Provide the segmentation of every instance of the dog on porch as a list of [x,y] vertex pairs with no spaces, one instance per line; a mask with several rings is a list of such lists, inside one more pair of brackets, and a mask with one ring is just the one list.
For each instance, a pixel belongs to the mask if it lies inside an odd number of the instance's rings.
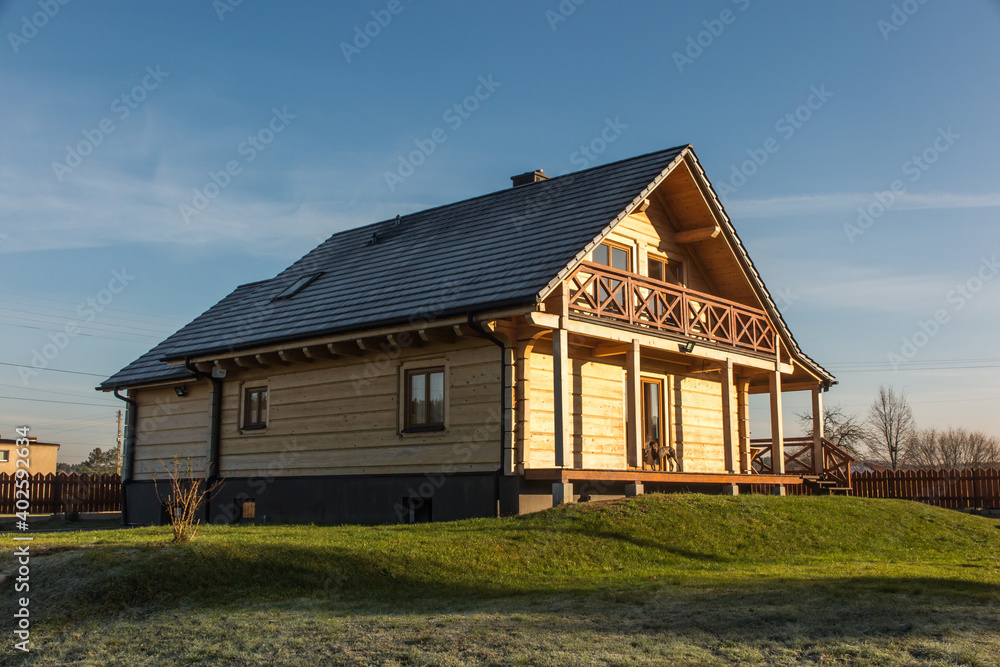
[[655,439],[651,439],[643,446],[643,470],[648,465],[650,469],[671,472],[675,472],[678,468],[678,464],[674,447],[669,443],[661,443]]

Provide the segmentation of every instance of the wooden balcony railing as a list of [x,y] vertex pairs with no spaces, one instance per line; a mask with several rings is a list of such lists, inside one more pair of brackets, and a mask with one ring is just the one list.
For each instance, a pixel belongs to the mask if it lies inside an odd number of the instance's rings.
[[[823,449],[823,464],[821,477],[837,481],[841,487],[851,488],[851,464],[855,459],[849,454],[824,438],[821,440]],[[784,438],[785,474],[814,474],[812,448],[813,444],[812,436]],[[773,474],[772,441],[768,439],[751,439],[750,444],[750,472],[757,474]]]
[[566,281],[569,294],[569,307],[571,312],[587,314],[628,324],[681,335],[714,343],[772,355],[775,351],[774,334],[763,311],[672,284],[590,262],[582,262]]

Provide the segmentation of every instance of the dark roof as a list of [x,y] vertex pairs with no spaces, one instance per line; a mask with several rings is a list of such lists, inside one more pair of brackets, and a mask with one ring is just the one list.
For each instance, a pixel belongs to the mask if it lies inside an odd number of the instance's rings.
[[[532,304],[550,281],[652,184],[687,146],[681,146],[490,194],[385,221],[337,233],[273,279],[243,285],[153,349],[100,385],[106,390],[190,376],[183,367],[169,366],[163,361],[238,350],[269,344],[505,307]],[[292,298],[274,301],[275,297],[301,277],[322,271],[321,275]]]

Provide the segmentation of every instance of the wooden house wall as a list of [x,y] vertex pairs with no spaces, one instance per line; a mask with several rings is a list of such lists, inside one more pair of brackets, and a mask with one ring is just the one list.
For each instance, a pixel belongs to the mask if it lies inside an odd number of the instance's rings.
[[[494,471],[500,462],[499,353],[497,347],[478,338],[452,344],[403,349],[396,359],[377,353],[360,357],[231,372],[224,383],[220,461],[222,475],[234,477]],[[172,389],[138,391],[139,413],[136,478],[148,479],[156,458],[170,459],[175,452],[191,457],[201,471],[208,446],[208,381],[190,385],[189,397],[178,399]],[[429,365],[448,364],[448,430],[409,436],[399,434],[399,400],[401,363],[412,362],[419,368],[423,359]],[[240,430],[241,399],[245,385],[268,386],[268,428],[261,430]],[[167,402],[174,413],[159,424],[143,426],[142,417],[158,399]]]
[[[621,469],[625,467],[625,372],[623,366],[605,359],[571,358],[572,374],[570,420],[573,439],[574,463],[576,467],[595,469]],[[530,467],[553,467],[555,463],[553,361],[550,342],[542,341],[537,345],[531,357],[530,376],[530,439],[525,449]]]
[[[626,469],[626,391],[623,357],[595,358],[573,355],[570,360],[573,371],[570,414],[574,447],[574,466],[589,469]],[[663,379],[669,401],[670,439],[675,446],[685,472],[721,473],[725,471],[723,442],[722,385],[718,379],[701,375],[667,375],[654,360],[643,364],[643,376]],[[533,350],[530,368],[530,439],[524,446],[524,464],[530,468],[542,468],[555,466],[553,379],[553,360],[550,343],[542,341]],[[736,391],[731,387],[732,406],[736,405]],[[733,424],[737,420],[734,407]]]
[[183,468],[189,464],[196,476],[205,474],[208,451],[208,435],[210,386],[207,381],[187,384],[187,396],[178,397],[173,387],[142,389],[135,392],[135,398],[137,402],[135,452],[133,479],[167,479],[167,468],[172,470],[174,456],[178,457]]
[[707,293],[713,292],[714,287],[705,277],[697,260],[684,246],[673,242],[675,232],[665,217],[652,207],[645,213],[632,214],[623,219],[609,235],[608,240],[626,244],[635,243],[636,251],[634,260],[637,264],[635,272],[644,275],[648,274],[646,258],[651,254],[658,257],[665,255],[670,259],[679,260],[685,263],[687,287]]

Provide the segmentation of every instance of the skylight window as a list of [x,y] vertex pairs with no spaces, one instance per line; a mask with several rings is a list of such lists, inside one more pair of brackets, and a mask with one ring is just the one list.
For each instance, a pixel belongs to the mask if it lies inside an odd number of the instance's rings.
[[323,272],[318,272],[311,274],[305,275],[299,278],[272,299],[272,301],[290,299],[299,293],[320,276]]

